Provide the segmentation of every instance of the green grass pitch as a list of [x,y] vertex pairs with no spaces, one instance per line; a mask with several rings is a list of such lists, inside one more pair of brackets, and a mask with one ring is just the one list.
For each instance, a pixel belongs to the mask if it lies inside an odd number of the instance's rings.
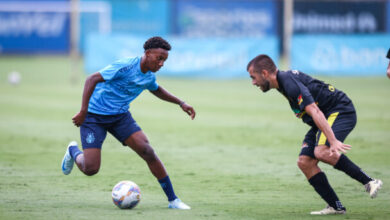
[[[265,94],[251,85],[250,79],[226,80],[181,79],[159,78],[160,84],[192,105],[197,110],[197,118],[193,121],[177,106],[160,100],[146,91],[130,107],[132,114],[148,136],[152,145],[168,170],[177,195],[192,207],[190,211],[168,210],[165,195],[143,161],[132,151],[119,143],[109,134],[103,147],[101,169],[97,175],[90,177],[84,176],[77,168],[67,177],[61,173],[60,164],[66,146],[71,139],[79,141],[79,131],[71,122],[71,118],[80,108],[82,88],[85,77],[82,73],[77,84],[70,83],[71,74],[69,60],[63,57],[0,57],[0,219],[187,219],[313,219],[308,212],[324,208],[325,204],[314,191],[296,165],[297,157],[304,134],[310,128],[295,117],[284,97],[274,91]],[[362,185],[344,174],[325,164],[320,165],[348,211],[345,216],[323,216],[316,219],[390,219],[390,80],[386,78],[384,69],[382,77],[319,77],[347,93],[353,99],[358,115],[358,125],[345,142],[353,146],[347,155],[370,175],[383,180],[384,186],[376,199],[370,199]],[[141,187],[142,200],[134,210],[119,210],[111,201],[111,188],[121,180],[132,180]],[[7,84],[7,73],[18,70],[22,75],[22,82],[17,87]]]

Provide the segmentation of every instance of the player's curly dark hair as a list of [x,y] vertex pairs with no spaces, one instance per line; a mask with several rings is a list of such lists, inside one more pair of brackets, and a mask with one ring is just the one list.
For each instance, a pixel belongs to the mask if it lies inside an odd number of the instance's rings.
[[278,69],[272,59],[269,56],[262,54],[254,58],[248,63],[247,67],[247,71],[249,71],[249,68],[253,65],[255,71],[260,73],[263,69],[267,70],[268,72],[273,73]]
[[168,51],[171,50],[171,46],[167,41],[162,38],[158,36],[157,36],[149,38],[144,44],[143,47],[146,50],[150,49],[154,49],[161,48]]

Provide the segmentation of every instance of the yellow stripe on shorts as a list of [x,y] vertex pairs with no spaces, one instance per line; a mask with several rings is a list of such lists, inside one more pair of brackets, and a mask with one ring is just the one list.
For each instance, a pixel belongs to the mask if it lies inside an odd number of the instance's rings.
[[[333,124],[339,113],[340,112],[337,112],[333,113],[329,116],[327,121],[328,121],[329,126],[332,127]],[[325,145],[327,139],[323,132],[322,131],[319,139],[318,145]]]

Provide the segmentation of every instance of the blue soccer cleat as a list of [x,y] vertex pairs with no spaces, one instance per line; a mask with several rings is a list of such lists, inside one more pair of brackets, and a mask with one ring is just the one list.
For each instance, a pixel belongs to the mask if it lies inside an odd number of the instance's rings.
[[180,200],[181,199],[176,198],[175,200],[169,202],[168,208],[174,209],[178,209],[187,210],[191,209],[191,208]]
[[70,174],[73,168],[74,163],[74,159],[71,156],[70,151],[69,153],[69,148],[72,146],[76,146],[77,148],[77,142],[75,141],[71,141],[73,142],[70,142],[67,148],[64,156],[62,162],[61,168],[63,173],[66,175]]

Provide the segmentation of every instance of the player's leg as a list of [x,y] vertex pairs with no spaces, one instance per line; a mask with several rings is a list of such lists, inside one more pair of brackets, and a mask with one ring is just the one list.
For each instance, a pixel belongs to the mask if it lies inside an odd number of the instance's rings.
[[91,176],[97,173],[98,173],[100,167],[101,161],[101,149],[97,148],[88,148],[83,150],[83,153],[76,157],[75,162],[80,170],[81,171],[86,175]]
[[[330,157],[330,151],[329,144],[325,136],[320,131],[317,138],[318,145],[315,149],[315,157],[321,161],[327,163],[331,165],[336,169],[340,170],[344,172],[352,178],[363,184],[368,192],[372,198],[376,197],[378,191],[382,185],[382,181],[373,179],[367,175],[364,171],[349,159],[346,155],[338,153],[334,154]],[[356,113],[351,113],[349,114],[332,114],[328,117],[328,121],[337,139],[343,142],[349,134],[353,129],[356,124]]]
[[120,141],[123,145],[128,146],[136,152],[140,157],[144,159],[153,175],[158,179],[161,179],[167,176],[167,173],[162,163],[150,145],[148,139],[131,115],[130,112],[119,115],[118,116],[115,121],[112,125],[108,130],[116,139]]
[[104,116],[97,115],[88,113],[84,123],[80,126],[80,135],[83,148],[82,152],[78,147],[77,142],[73,141],[69,144],[62,162],[62,170],[65,175],[68,175],[72,170],[74,162],[81,171],[85,174],[89,176],[96,174],[99,170],[101,162],[101,147],[104,140],[106,136],[107,131],[102,124],[92,123],[91,122],[104,120]]
[[163,164],[158,157],[153,149],[150,145],[148,140],[145,134],[141,130],[134,133],[127,139],[126,138],[125,144],[135,151],[140,157],[144,159],[152,173],[158,180],[169,201],[169,208],[180,209],[190,209],[190,207],[185,204],[175,195],[172,184]]
[[122,115],[119,121],[108,131],[115,137],[125,145],[128,146],[138,154],[147,164],[152,174],[156,177],[167,197],[169,202],[169,208],[180,209],[189,209],[191,208],[179,200],[174,191],[172,184],[163,164],[149,143],[148,139],[144,133],[134,120],[129,112]]
[[75,163],[81,171],[85,174],[89,176],[96,174],[99,170],[101,161],[101,149],[97,148],[89,148],[82,150],[84,151],[79,150],[77,143],[73,140],[69,145],[65,154],[64,158],[62,162],[62,170],[65,175],[69,175],[72,170],[74,162]]
[[336,194],[330,185],[325,174],[321,170],[318,165],[319,161],[315,158],[314,153],[315,141],[316,133],[318,129],[314,127],[309,130],[304,139],[300,155],[297,163],[299,168],[303,172],[306,177],[308,181],[313,187],[316,192],[323,198],[328,205],[326,208],[320,211],[311,212],[311,214],[316,215],[339,214],[345,214],[345,208],[343,207]]
[[303,141],[300,154],[298,159],[297,164],[300,169],[304,174],[308,180],[315,175],[320,172],[321,172],[320,168],[318,167],[318,163],[319,161],[315,158],[314,153],[314,149],[316,138],[316,133],[318,132],[318,128],[314,127],[312,127],[307,133]]
[[146,136],[143,132],[142,130],[139,130],[126,139],[124,143],[136,152],[147,164],[152,174],[159,180],[164,178],[168,175],[163,164],[158,157],[153,149],[150,145],[148,140]]
[[313,187],[314,189],[322,198],[328,205],[324,210],[312,212],[311,214],[322,214],[320,215],[327,214],[345,214],[345,209],[331,186],[330,185],[325,174],[321,170],[318,166],[318,160],[305,155],[300,155],[298,161],[298,166],[305,175],[308,181]]
[[305,155],[300,155],[298,159],[297,164],[299,168],[308,180],[312,177],[321,172],[321,170],[318,165],[318,163],[319,161],[315,159]]

